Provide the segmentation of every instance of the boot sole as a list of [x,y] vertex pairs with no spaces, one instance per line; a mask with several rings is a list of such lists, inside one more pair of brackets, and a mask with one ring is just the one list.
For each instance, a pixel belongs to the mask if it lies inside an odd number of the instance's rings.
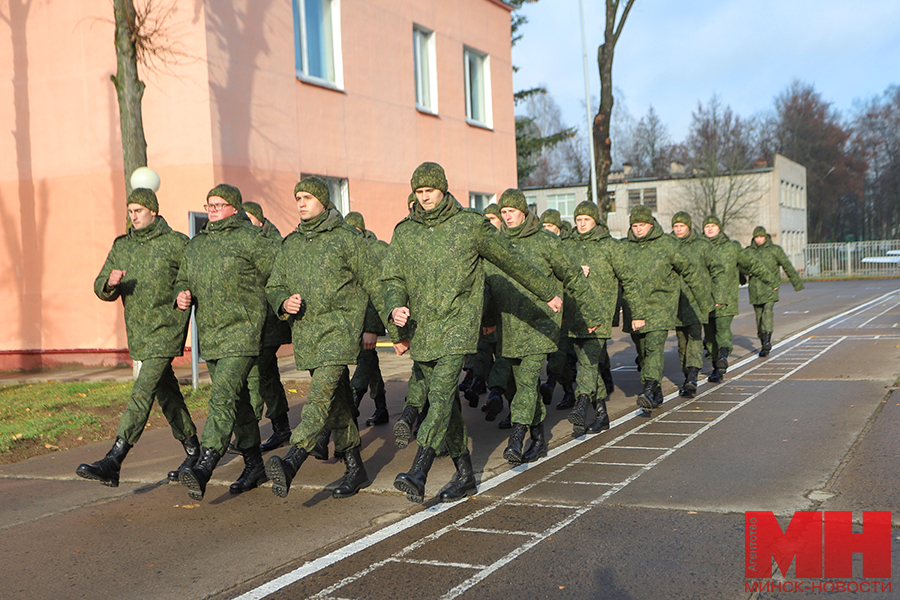
[[577,427],[584,427],[585,423],[585,414],[580,412],[573,411],[567,416],[567,420],[572,424]]
[[287,478],[280,458],[276,457],[271,457],[265,464],[265,470],[266,476],[272,483],[272,490],[275,495],[281,498],[287,498],[291,484],[287,482]]
[[654,403],[651,399],[641,393],[637,398],[637,405],[642,408],[649,412],[651,410],[658,407]]
[[410,482],[404,479],[397,478],[394,482],[394,488],[406,494],[407,499],[412,502],[420,504],[424,502],[424,493],[420,493],[418,489]]
[[97,481],[103,485],[109,487],[118,487],[120,481],[114,480],[105,479],[94,474],[89,471],[75,470],[77,475],[88,480]]
[[410,424],[401,419],[394,425],[395,445],[397,449],[405,449],[409,444],[411,437],[411,433],[412,433]]
[[194,500],[202,500],[204,496],[205,490],[202,489],[199,482],[193,472],[189,470],[183,470],[179,476],[179,480],[181,484],[188,488],[190,498]]
[[506,449],[503,454],[503,458],[511,464],[516,465],[523,463],[523,458],[521,454],[519,454],[512,450]]

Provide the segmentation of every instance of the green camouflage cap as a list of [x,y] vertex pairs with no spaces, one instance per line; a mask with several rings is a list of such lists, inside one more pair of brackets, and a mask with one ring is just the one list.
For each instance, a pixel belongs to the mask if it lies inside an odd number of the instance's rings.
[[587,200],[580,203],[576,208],[574,213],[574,217],[582,216],[582,215],[591,217],[597,224],[602,222],[597,204]]
[[547,223],[552,224],[561,229],[562,225],[561,215],[558,210],[554,209],[546,209],[541,215],[541,224]]
[[651,209],[644,205],[638,205],[633,208],[630,215],[630,224],[641,223],[653,223],[653,218]]
[[139,188],[132,191],[127,200],[127,204],[135,203],[141,205],[155,213],[159,212],[158,200],[154,191],[144,188]]
[[261,222],[264,222],[264,217],[263,210],[260,204],[252,201],[245,201],[243,205],[245,212],[252,215]]
[[690,229],[692,226],[692,219],[689,213],[682,211],[678,211],[672,218],[672,223],[673,227],[676,223],[681,223],[687,225]]
[[220,197],[240,212],[243,208],[242,198],[240,190],[236,187],[228,184],[218,184],[207,193],[207,200],[211,197]]
[[358,212],[353,211],[346,214],[344,217],[345,222],[357,229],[361,231],[365,231],[366,229],[364,218],[362,214]]
[[413,192],[409,194],[408,199],[408,206],[410,206],[414,204],[417,200],[417,198],[415,192]]
[[298,192],[303,191],[312,195],[322,203],[326,210],[335,208],[330,199],[330,194],[327,183],[321,178],[314,176],[308,176],[295,185],[294,192],[295,197]]
[[754,228],[753,232],[752,237],[766,236],[768,234],[763,226],[760,225]]
[[704,227],[709,224],[714,224],[721,229],[721,220],[717,216],[713,215],[709,215],[704,219],[703,224]]
[[500,209],[497,203],[490,203],[484,208],[483,213],[486,217],[489,213],[490,214],[500,217]]
[[415,169],[411,179],[411,185],[412,191],[425,187],[437,189],[446,194],[448,189],[448,184],[444,170],[439,164],[432,162],[424,162]]
[[504,208],[509,207],[517,209],[526,214],[529,212],[527,202],[523,193],[519,189],[509,188],[503,192],[499,200],[498,205],[501,210]]

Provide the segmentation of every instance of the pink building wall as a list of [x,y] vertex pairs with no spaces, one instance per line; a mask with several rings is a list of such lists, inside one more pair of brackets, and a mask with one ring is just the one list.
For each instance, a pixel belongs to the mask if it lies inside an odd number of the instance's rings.
[[[238,185],[246,199],[261,202],[269,218],[286,234],[298,222],[291,191],[302,172],[349,179],[350,209],[361,211],[377,236],[389,240],[394,225],[405,215],[410,173],[424,159],[443,163],[453,192],[464,205],[470,191],[497,193],[517,182],[508,6],[494,0],[340,0],[344,90],[338,91],[299,81],[295,75],[293,14],[290,0],[181,0],[169,28],[188,59],[164,72],[141,75],[147,86],[142,103],[149,165],[161,174],[160,212],[176,230],[188,232],[188,211],[201,211],[207,189],[222,181]],[[108,0],[0,0],[0,305],[6,318],[0,321],[0,369],[45,367],[68,362],[117,364],[127,357],[121,304],[100,302],[93,294],[92,284],[115,237],[125,232],[125,191],[117,101],[110,77],[116,71],[112,34],[112,9]],[[491,55],[492,130],[469,125],[465,119],[463,63],[463,45]],[[439,108],[437,116],[416,111],[413,73],[412,24],[435,30]]]

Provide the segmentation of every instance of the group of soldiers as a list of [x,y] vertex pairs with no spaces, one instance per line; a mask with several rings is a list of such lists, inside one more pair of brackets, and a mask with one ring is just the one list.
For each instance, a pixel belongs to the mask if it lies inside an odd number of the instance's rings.
[[[423,502],[428,474],[437,454],[448,453],[457,470],[438,495],[441,501],[456,501],[476,492],[476,482],[459,392],[475,407],[486,391],[485,418],[492,422],[509,402],[509,415],[499,425],[511,431],[503,456],[513,465],[547,456],[546,409],[557,382],[565,391],[558,408],[568,410],[574,436],[599,433],[611,427],[605,401],[613,386],[606,343],[621,312],[623,329],[632,335],[643,387],[636,404],[647,413],[661,405],[664,346],[669,330],[677,332],[683,396],[695,393],[705,352],[714,366],[708,381],[722,381],[732,349],[731,322],[738,311],[738,286],[747,278],[763,357],[771,350],[772,314],[783,268],[798,292],[804,286],[785,255],[761,226],[747,249],[727,237],[717,216],[706,217],[698,234],[688,213],[679,212],[672,218],[672,235],[667,234],[645,205],[632,209],[627,239],[613,239],[595,203],[583,201],[576,209],[572,229],[551,209],[538,218],[519,189],[508,189],[482,213],[464,207],[452,196],[443,167],[426,161],[414,170],[407,205],[409,214],[395,227],[390,245],[376,239],[358,212],[342,216],[330,199],[328,184],[317,177],[306,177],[293,188],[300,224],[284,240],[256,203],[243,202],[239,189],[222,183],[207,193],[208,223],[192,240],[168,227],[153,191],[137,188],[128,197],[129,232],[117,238],[93,286],[99,299],[123,301],[130,356],[141,365],[113,446],[102,460],[76,468],[79,476],[117,487],[122,462],[142,433],[155,399],[184,449],[185,461],[167,477],[186,486],[192,499],[201,500],[215,468],[228,450],[243,455],[244,469],[229,491],[241,494],[271,480],[273,493],[284,498],[307,457],[327,459],[329,440],[345,465],[344,477],[331,493],[336,498],[350,497],[370,483],[360,453],[359,402],[368,389],[377,409],[366,425],[381,425],[389,420],[375,346],[379,335],[389,335],[398,356],[408,352],[414,361],[403,412],[393,426],[397,448],[405,448],[414,435],[418,448],[410,470],[397,475],[393,485],[414,502]],[[199,438],[170,364],[182,354],[192,306],[211,383],[208,419]],[[311,380],[299,423],[291,432],[286,395],[278,371],[276,350],[292,342],[297,369],[309,370]],[[263,443],[258,426],[265,409],[274,433]],[[261,456],[286,444],[291,446],[284,456]],[[548,379],[540,382],[545,362]]]

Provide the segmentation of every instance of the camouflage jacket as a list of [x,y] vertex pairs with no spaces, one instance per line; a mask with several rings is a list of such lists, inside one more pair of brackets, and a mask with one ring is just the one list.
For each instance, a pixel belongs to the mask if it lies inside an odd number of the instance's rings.
[[387,313],[400,306],[408,306],[411,312],[408,326],[412,359],[419,361],[431,361],[448,355],[471,354],[476,352],[484,299],[484,273],[482,258],[487,259],[510,275],[543,302],[551,300],[556,292],[550,281],[515,250],[510,243],[482,214],[463,207],[448,193],[442,202],[431,211],[425,211],[419,203],[415,204],[412,214],[396,226],[384,265],[385,299]]
[[[267,304],[267,313],[263,331],[261,345],[264,347],[278,347],[282,345],[291,343],[291,333],[289,324],[277,316],[271,306]],[[283,238],[279,230],[267,219],[265,219],[261,228],[263,236],[271,240],[280,248]]]
[[[485,298],[490,311],[494,312],[498,336],[497,355],[510,358],[518,358],[529,355],[550,353],[557,350],[563,313],[554,313],[550,307],[498,268],[488,265],[485,269]],[[600,325],[602,318],[598,303],[580,268],[575,266],[562,248],[560,237],[543,229],[537,216],[529,212],[524,223],[518,227],[510,228],[503,224],[501,231],[515,249],[534,265],[554,288],[554,294],[565,299],[589,324]]]
[[[653,227],[646,236],[638,239],[630,229],[625,244],[629,266],[638,275],[646,304],[645,326],[639,332],[671,330],[678,326],[677,314],[683,277],[697,301],[700,312],[708,313],[714,305],[709,289],[705,287],[698,270],[681,250],[677,241],[664,233],[658,222],[654,219]],[[631,332],[632,309],[626,300],[623,304],[623,331]]]
[[184,260],[175,285],[175,297],[183,290],[190,290],[195,307],[201,357],[208,360],[240,356],[258,356],[261,346],[262,333],[267,310],[265,289],[278,249],[277,243],[265,237],[259,229],[251,224],[242,212],[225,219],[207,223],[185,248]]
[[[161,215],[157,217],[148,227],[138,230],[133,229],[116,239],[94,284],[94,292],[101,300],[112,301],[121,298],[123,304],[130,357],[134,360],[180,356],[183,352],[190,313],[175,310],[172,305],[172,292],[188,239],[184,234],[172,230]],[[123,270],[127,273],[116,287],[109,288],[106,284],[113,269]]]
[[[355,364],[360,350],[366,307],[370,297],[379,305],[384,305],[379,272],[369,254],[369,248],[362,235],[346,223],[336,210],[330,209],[315,219],[300,223],[295,231],[285,238],[266,289],[268,299],[281,318],[290,322],[297,369],[314,369],[321,366]],[[283,302],[295,293],[301,295],[302,303],[299,314],[291,315],[283,311]],[[392,339],[399,341],[396,328],[392,328]]]
[[[696,268],[703,283],[704,289],[711,293],[716,305],[722,305],[713,308],[724,308],[728,301],[726,289],[726,273],[712,245],[706,238],[699,235],[691,228],[689,232],[684,238],[671,237],[679,243],[681,250]],[[678,313],[678,322],[681,327],[700,323],[704,324],[708,323],[709,312],[701,312],[698,302],[687,284],[682,281]]]
[[740,273],[751,273],[773,287],[776,283],[767,268],[749,251],[743,248],[737,241],[731,240],[725,233],[720,231],[719,235],[710,239],[714,251],[725,270],[724,280],[725,284],[725,305],[716,307],[713,314],[718,317],[727,316],[736,316],[739,311],[738,301],[739,295]]
[[803,290],[804,286],[799,275],[787,257],[782,248],[771,241],[771,235],[767,234],[765,244],[757,245],[755,239],[747,249],[762,262],[772,275],[776,285],[769,285],[761,279],[756,277],[751,277],[749,281],[749,297],[751,305],[759,305],[779,301],[779,290],[781,278],[780,268],[784,270],[795,291]]
[[605,223],[585,233],[573,232],[570,238],[563,243],[563,247],[577,267],[588,267],[587,280],[600,304],[601,312],[600,327],[591,334],[588,330],[590,326],[568,295],[565,300],[563,321],[567,328],[569,337],[578,338],[596,338],[607,339],[611,337],[613,317],[618,306],[617,302],[620,283],[631,307],[633,319],[643,319],[647,313],[640,285],[640,280],[635,271],[628,262],[624,243],[612,238]]
[[[369,252],[370,258],[374,261],[379,277],[382,270],[383,261],[389,247],[387,243],[378,239],[373,232],[367,230],[361,233],[369,246]],[[380,335],[384,335],[386,330],[385,326],[381,319],[375,304],[370,299],[366,311],[363,331]]]

